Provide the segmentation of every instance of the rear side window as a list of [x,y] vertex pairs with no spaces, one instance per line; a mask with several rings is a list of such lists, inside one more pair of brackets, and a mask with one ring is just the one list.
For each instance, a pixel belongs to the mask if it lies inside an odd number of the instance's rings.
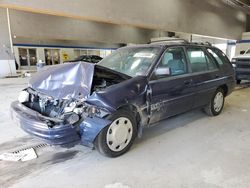
[[212,48],[208,48],[207,51],[215,58],[217,62],[220,66],[226,63],[227,61],[228,63],[228,59],[225,54],[220,51],[220,50]]
[[205,54],[203,50],[199,48],[188,48],[187,51],[188,57],[190,61],[191,65],[192,72],[201,72],[211,70],[217,69],[217,67],[214,61],[206,54]]

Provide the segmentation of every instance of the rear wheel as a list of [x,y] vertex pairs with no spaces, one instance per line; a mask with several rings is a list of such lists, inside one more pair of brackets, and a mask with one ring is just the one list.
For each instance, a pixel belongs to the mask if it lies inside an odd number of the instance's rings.
[[204,109],[206,113],[210,116],[216,116],[220,114],[224,106],[224,102],[225,98],[224,90],[222,88],[218,88],[215,93],[210,102]]
[[137,134],[137,127],[136,118],[135,118],[133,113],[127,110],[123,109],[122,109],[120,110],[119,110],[115,113],[111,115],[108,119],[112,120],[112,123],[108,126],[106,127],[100,132],[95,141],[95,146],[98,151],[102,154],[109,157],[116,157],[121,155],[128,151],[132,145],[135,138]]

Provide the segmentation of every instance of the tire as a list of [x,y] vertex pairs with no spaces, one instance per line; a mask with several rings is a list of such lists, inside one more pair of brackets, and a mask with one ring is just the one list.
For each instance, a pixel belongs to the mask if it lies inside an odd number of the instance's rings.
[[237,84],[240,84],[241,82],[241,80],[236,80]]
[[105,127],[99,134],[95,140],[95,148],[103,155],[109,157],[117,157],[125,153],[129,150],[133,143],[137,134],[137,122],[135,117],[133,113],[127,109],[120,109],[115,113],[109,116],[107,119],[111,120],[112,122],[109,126]]
[[223,109],[224,106],[225,94],[224,90],[222,88],[218,88],[214,94],[210,102],[204,109],[205,112],[210,116],[216,116],[220,114]]

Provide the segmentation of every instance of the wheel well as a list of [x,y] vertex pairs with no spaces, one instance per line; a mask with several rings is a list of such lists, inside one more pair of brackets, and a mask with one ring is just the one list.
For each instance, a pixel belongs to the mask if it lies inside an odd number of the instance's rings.
[[127,109],[133,112],[135,112],[133,113],[137,115],[135,117],[136,119],[138,127],[139,126],[141,119],[141,117],[137,109],[137,107],[131,104],[127,104],[129,105],[125,105],[118,108],[117,110],[122,109]]
[[225,85],[221,85],[219,88],[223,89],[225,95],[226,97],[228,93],[228,89],[227,85],[223,84]]

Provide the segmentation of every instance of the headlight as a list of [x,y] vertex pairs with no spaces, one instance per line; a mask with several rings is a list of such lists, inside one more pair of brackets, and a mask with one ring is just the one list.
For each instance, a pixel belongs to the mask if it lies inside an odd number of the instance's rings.
[[232,63],[233,68],[236,68],[236,64],[234,63]]
[[90,106],[88,109],[88,114],[91,115],[96,114],[100,114],[100,109],[98,107],[94,106]]
[[21,91],[18,97],[18,101],[21,103],[30,101],[29,100],[29,93],[26,91]]

